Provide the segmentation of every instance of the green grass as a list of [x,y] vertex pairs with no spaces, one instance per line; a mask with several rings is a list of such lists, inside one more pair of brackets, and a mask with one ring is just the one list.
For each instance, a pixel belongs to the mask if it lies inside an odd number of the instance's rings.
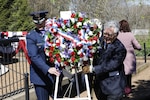
[[149,35],[137,35],[135,36],[138,41],[141,45],[142,46],[142,50],[141,51],[137,51],[137,49],[135,52],[137,56],[144,56],[144,45],[145,43],[146,51],[146,55],[150,54],[150,32]]

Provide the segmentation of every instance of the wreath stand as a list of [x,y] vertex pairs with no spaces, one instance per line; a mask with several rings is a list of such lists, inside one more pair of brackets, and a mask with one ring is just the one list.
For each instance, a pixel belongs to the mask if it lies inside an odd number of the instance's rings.
[[[90,88],[89,87],[88,75],[86,74],[84,75],[85,79],[86,88],[87,92],[87,97],[80,97],[79,87],[78,80],[77,71],[75,67],[75,80],[76,84],[77,96],[76,98],[57,98],[58,88],[59,80],[59,76],[56,77],[55,89],[54,94],[54,100],[91,100]],[[70,95],[73,83],[71,82],[68,87],[65,93],[66,94],[69,90],[69,95]]]

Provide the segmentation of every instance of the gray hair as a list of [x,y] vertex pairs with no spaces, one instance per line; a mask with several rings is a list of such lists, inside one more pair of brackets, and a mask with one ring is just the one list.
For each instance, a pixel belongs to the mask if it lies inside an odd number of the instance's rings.
[[112,28],[113,26],[114,29],[114,33],[117,33],[118,35],[120,25],[118,24],[120,23],[114,20],[113,21],[109,21],[104,24],[104,29],[108,28]]

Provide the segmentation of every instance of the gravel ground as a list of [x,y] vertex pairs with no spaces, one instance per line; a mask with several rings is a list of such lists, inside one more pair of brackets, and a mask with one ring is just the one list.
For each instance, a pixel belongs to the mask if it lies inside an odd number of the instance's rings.
[[150,63],[148,64],[149,66],[137,74],[133,76],[132,81],[132,86],[133,84],[132,91],[132,92],[128,98],[124,99],[125,100],[150,100]]

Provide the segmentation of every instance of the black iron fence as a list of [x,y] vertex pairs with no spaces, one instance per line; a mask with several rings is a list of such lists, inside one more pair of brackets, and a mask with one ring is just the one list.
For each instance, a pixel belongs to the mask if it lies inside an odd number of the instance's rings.
[[[1,100],[20,93],[23,92],[25,92],[26,97],[25,95],[26,100],[29,100],[29,89],[32,88],[33,88],[33,85],[30,83],[29,78],[29,66],[27,58],[27,53],[25,49],[25,41],[20,40],[17,38],[11,38],[9,39],[0,39],[0,100]],[[143,57],[142,57],[145,61],[146,62],[148,56],[150,56],[147,54],[150,54],[150,48],[148,48],[147,49],[146,44],[144,44],[144,49],[141,51],[139,52],[141,53]]]
[[20,40],[17,38],[11,38],[9,39],[0,39],[0,100],[1,100],[8,97],[15,95],[22,92],[25,92],[27,96],[26,97],[27,99],[25,100],[28,100],[29,92],[28,94],[29,88],[32,88],[32,84],[29,83],[29,79],[28,75],[29,71],[29,65],[27,60],[26,57],[25,47],[23,47],[26,41]]
[[143,42],[142,50],[140,51],[136,51],[136,56],[139,57],[143,58],[144,62],[146,63],[148,59],[149,61],[150,57],[150,46],[148,44],[144,43]]

